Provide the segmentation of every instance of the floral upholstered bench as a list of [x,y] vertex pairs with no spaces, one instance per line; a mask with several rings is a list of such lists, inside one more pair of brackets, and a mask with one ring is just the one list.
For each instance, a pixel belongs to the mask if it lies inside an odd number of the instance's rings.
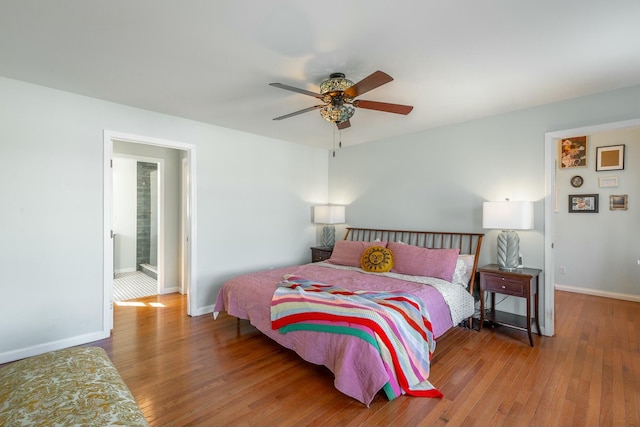
[[25,359],[0,368],[0,426],[113,426],[149,426],[145,418],[130,391],[111,362],[105,351],[99,347],[77,347],[51,352]]

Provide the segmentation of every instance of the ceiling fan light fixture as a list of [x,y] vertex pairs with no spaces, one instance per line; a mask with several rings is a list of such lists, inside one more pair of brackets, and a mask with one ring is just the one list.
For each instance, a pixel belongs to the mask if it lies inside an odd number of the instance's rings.
[[320,93],[324,95],[325,94],[333,92],[341,92],[349,88],[355,84],[350,80],[346,79],[344,73],[334,73],[330,75],[330,78],[322,82],[320,86]]
[[355,110],[356,109],[348,105],[341,105],[337,106],[329,104],[320,109],[320,113],[323,118],[328,121],[332,123],[340,123],[350,119],[354,114]]

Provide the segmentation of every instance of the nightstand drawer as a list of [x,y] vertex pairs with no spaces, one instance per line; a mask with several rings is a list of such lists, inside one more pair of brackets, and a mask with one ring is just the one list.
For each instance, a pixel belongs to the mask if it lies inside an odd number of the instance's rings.
[[333,248],[321,247],[311,247],[311,254],[312,262],[319,262],[327,260],[331,257],[332,252]]
[[526,297],[525,284],[522,280],[514,279],[498,275],[486,274],[486,273],[482,275],[484,280],[483,284],[483,288],[485,291],[492,292],[496,291],[502,294],[517,296]]

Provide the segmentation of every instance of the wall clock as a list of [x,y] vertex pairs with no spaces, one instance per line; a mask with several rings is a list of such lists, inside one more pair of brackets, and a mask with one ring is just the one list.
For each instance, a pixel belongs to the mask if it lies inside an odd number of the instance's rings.
[[571,178],[571,185],[576,188],[582,186],[583,182],[583,178],[581,176],[577,175]]

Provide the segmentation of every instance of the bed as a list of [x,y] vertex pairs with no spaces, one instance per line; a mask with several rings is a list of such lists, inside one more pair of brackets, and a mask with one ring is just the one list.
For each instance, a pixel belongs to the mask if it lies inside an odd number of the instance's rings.
[[[351,323],[352,317],[340,324],[352,331],[337,333],[325,315],[318,314],[320,321],[310,313],[315,321],[303,321],[284,332],[274,326],[281,320],[277,307],[276,293],[298,291],[306,284],[336,288],[339,295],[348,294],[347,298],[359,298],[372,295],[385,297],[384,305],[397,294],[403,296],[412,305],[419,304],[418,315],[429,328],[428,352],[415,357],[409,364],[419,363],[428,376],[431,354],[437,339],[450,329],[459,325],[471,326],[471,317],[474,311],[473,291],[483,234],[474,233],[413,231],[356,228],[348,227],[344,240],[336,242],[331,258],[325,261],[240,275],[226,282],[218,294],[214,310],[214,319],[223,311],[240,319],[246,319],[260,331],[283,346],[296,352],[306,361],[327,367],[335,376],[334,384],[337,390],[369,406],[377,393],[383,391],[390,400],[405,392],[397,377],[404,377],[394,369],[388,353],[396,350],[383,349],[362,337],[356,328],[371,330]],[[437,396],[439,392],[434,388],[423,395]],[[346,305],[344,300],[330,303]],[[413,349],[404,353],[416,355]],[[286,294],[282,299],[291,302]]]

